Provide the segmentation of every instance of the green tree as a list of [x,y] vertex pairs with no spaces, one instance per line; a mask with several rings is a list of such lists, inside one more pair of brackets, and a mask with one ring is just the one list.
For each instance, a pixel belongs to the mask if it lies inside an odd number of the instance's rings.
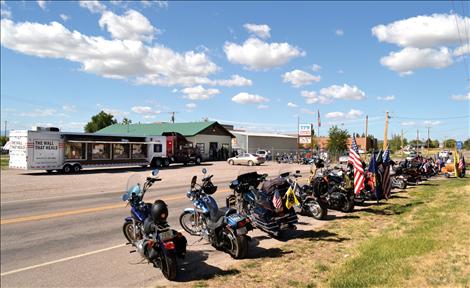
[[446,139],[444,142],[444,148],[455,148],[456,146],[456,140],[454,139]]
[[468,150],[470,150],[470,138],[469,138],[465,140],[463,144],[463,149]]
[[337,155],[342,152],[346,150],[347,150],[347,141],[349,137],[349,133],[344,128],[344,130],[337,127],[338,126],[334,126],[329,129],[329,137],[328,141],[327,146],[328,151],[334,155]]
[[132,120],[127,118],[128,117],[124,117],[121,123],[124,125],[128,125],[132,124]]
[[8,142],[9,138],[5,136],[0,136],[0,146],[4,147],[3,146],[7,143],[5,142]]
[[401,143],[401,136],[399,135],[392,135],[392,138],[388,141],[389,149],[393,152],[399,151],[402,148]]
[[93,133],[97,131],[113,124],[117,124],[117,121],[112,114],[102,111],[97,114],[93,116],[92,115],[91,121],[86,124],[84,128],[85,132],[89,133]]

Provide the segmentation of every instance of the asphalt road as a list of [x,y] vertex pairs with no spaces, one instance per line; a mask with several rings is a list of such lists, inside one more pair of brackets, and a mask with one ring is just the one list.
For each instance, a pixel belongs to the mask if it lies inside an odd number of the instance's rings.
[[[123,191],[110,184],[113,189],[100,188],[91,193],[86,180],[71,193],[44,195],[38,197],[34,194],[27,197],[7,197],[8,201],[3,200],[11,189],[19,189],[17,193],[28,193],[19,188],[34,190],[34,186],[16,185],[2,182],[1,225],[1,287],[144,287],[173,284],[165,280],[159,270],[142,261],[137,253],[129,253],[132,248],[124,245],[125,239],[122,233],[123,219],[129,215],[129,209],[120,199]],[[227,254],[217,251],[205,242],[185,234],[188,238],[189,245],[187,258],[179,263],[181,269],[177,282],[183,283],[212,277],[223,272],[234,261]],[[165,200],[169,206],[169,222],[175,229],[181,230],[178,219],[184,208],[191,207],[191,202],[185,196],[188,182],[186,178],[190,177],[196,168],[187,167],[165,175],[175,181],[158,182],[148,192],[145,199],[150,202],[157,198]],[[282,242],[270,238],[260,231],[252,231],[251,236],[249,258],[279,256],[282,251],[276,247]],[[225,197],[230,193],[227,184],[236,171],[224,172],[225,166],[212,167],[211,172],[216,175],[214,179],[219,188],[214,196],[221,207],[225,204]],[[289,234],[285,240],[319,229],[326,223],[302,217],[297,230]],[[78,176],[95,178],[102,175],[98,172],[90,175],[69,175],[53,176],[66,184]],[[22,179],[27,180],[38,175],[8,175],[2,175],[2,180]],[[38,183],[37,186],[47,192],[47,184]],[[217,180],[218,171],[222,176]],[[57,186],[55,181],[50,184]],[[305,173],[306,168],[301,166]]]

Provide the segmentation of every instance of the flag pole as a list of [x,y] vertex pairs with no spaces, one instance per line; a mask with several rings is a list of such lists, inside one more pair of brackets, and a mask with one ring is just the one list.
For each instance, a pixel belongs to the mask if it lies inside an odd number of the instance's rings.
[[296,150],[297,160],[299,156],[299,129],[300,121],[299,123],[300,119],[298,118],[300,118],[298,114],[297,121],[298,119],[297,124],[297,129],[298,127],[297,136],[297,145]]
[[389,117],[389,113],[387,110],[386,114],[386,118],[384,133],[383,149],[385,152],[385,150],[388,145],[388,137],[387,139],[388,134],[388,130],[389,120],[388,122]]

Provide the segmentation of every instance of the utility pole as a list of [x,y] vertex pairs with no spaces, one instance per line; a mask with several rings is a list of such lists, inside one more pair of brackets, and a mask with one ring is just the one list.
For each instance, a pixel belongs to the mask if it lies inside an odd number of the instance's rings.
[[427,130],[427,155],[429,155],[430,137],[430,128],[431,128],[430,126],[426,126]]
[[367,140],[368,136],[368,115],[366,115],[365,120],[365,140],[366,138],[365,143],[366,141],[365,148],[365,152],[367,152],[368,144],[367,146],[368,142]]
[[403,147],[404,149],[403,144],[403,129],[401,129],[401,151],[400,155],[402,158],[403,154]]
[[419,151],[418,145],[420,144],[418,144],[419,138],[419,129],[417,129],[416,144],[416,152],[420,152]]
[[168,112],[171,116],[171,122],[174,123],[175,123],[175,114],[179,112],[173,111],[172,112]]
[[297,143],[296,152],[297,158],[298,160],[299,152],[299,129],[300,121],[299,117],[300,118],[298,114],[297,121],[298,119],[297,124],[298,131],[297,134]]
[[385,150],[388,145],[388,140],[387,138],[388,134],[388,130],[389,120],[388,122],[389,117],[389,113],[387,110],[386,114],[386,118],[384,133],[383,150]]
[[7,136],[7,120],[3,121],[5,122],[4,127],[4,135],[6,139]]

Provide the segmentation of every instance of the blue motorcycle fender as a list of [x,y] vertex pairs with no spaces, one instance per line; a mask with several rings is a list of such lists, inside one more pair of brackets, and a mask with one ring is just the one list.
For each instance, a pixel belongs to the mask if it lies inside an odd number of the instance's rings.
[[128,222],[132,222],[132,217],[129,216],[125,218],[125,221]]

